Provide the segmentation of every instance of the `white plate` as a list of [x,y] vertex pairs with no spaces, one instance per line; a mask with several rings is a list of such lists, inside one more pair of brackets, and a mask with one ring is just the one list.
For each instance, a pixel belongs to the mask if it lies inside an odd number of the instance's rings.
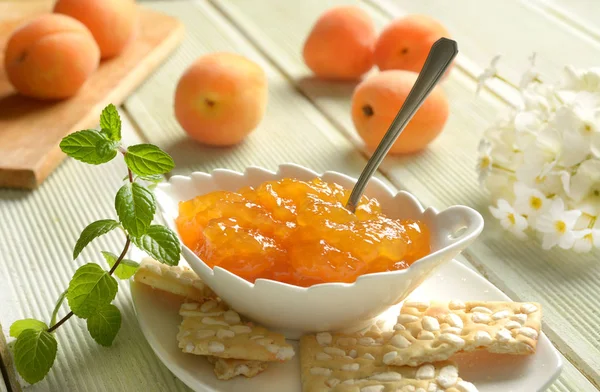
[[[292,342],[296,351],[296,356],[290,362],[272,364],[265,372],[251,379],[239,378],[228,381],[217,380],[210,365],[204,358],[190,354],[185,354],[178,348],[176,337],[181,319],[178,314],[178,305],[177,301],[147,287],[132,281],[131,290],[135,309],[140,326],[147,340],[161,361],[181,380],[196,392],[224,392],[297,392],[301,391],[298,350],[297,342]],[[547,337],[541,333],[535,355],[525,357],[494,355],[485,353],[468,353],[452,358],[459,363],[460,374],[462,378],[475,384],[480,392],[526,392],[543,391],[559,376],[562,366],[560,356]],[[490,283],[457,261],[452,260],[441,267],[414,292],[410,295],[409,299],[446,299],[450,297],[463,300],[505,301],[510,299]],[[399,309],[390,309],[383,317],[392,322]]]

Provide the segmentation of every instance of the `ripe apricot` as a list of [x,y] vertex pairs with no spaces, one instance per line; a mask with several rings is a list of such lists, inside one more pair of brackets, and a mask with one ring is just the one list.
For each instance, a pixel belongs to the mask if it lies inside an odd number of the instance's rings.
[[389,24],[381,33],[375,45],[374,54],[374,61],[380,70],[401,69],[416,72],[420,72],[424,64],[433,43],[443,37],[450,38],[449,34],[445,27],[435,19],[425,15],[409,15],[398,19]]
[[16,29],[9,39],[5,51],[4,65],[9,80],[15,89],[23,95],[41,99],[63,99],[74,95],[98,67],[100,59],[99,49],[90,32],[83,24],[76,20],[67,16],[54,14],[45,14]]
[[373,49],[377,37],[374,24],[365,11],[355,6],[341,6],[329,10],[320,16],[313,27],[303,47],[303,55],[306,65],[320,78],[329,79],[350,80],[359,78],[373,67]]
[[176,119],[191,138],[208,145],[219,146],[231,146],[240,142],[257,127],[265,114],[268,94],[266,74],[259,65],[240,55],[229,53],[212,53],[201,57],[188,67],[177,84],[174,101]]
[[138,26],[138,14],[136,4],[134,0],[57,0],[54,7],[54,12],[70,16],[78,20],[88,27],[97,43],[100,49],[102,59],[108,59],[117,56],[122,52],[129,42],[133,40]]
[[[406,99],[417,78],[418,74],[411,71],[391,70],[381,72],[363,81],[356,87],[352,99],[351,113],[356,130],[370,150],[374,150],[381,140]],[[417,152],[423,149],[438,136],[443,129],[449,113],[449,104],[443,91],[438,85],[430,94],[403,131],[390,150],[390,154],[404,154]]]

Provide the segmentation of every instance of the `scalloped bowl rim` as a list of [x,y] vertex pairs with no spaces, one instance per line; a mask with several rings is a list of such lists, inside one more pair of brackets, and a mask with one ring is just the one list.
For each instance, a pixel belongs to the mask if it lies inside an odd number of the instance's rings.
[[[364,281],[375,279],[382,276],[400,276],[412,273],[413,266],[422,264],[435,257],[450,246],[448,245],[428,254],[414,262],[407,268],[400,270],[379,272],[360,275],[353,283],[337,282],[330,282],[317,284],[307,287],[298,286],[270,279],[261,278],[257,279],[252,283],[223,268],[217,266],[213,268],[209,267],[206,263],[184,244],[173,223],[168,217],[164,216],[164,210],[161,197],[157,197],[158,204],[164,219],[174,230],[181,243],[181,247],[188,256],[210,270],[209,274],[213,276],[223,274],[228,276],[250,288],[269,286],[300,292],[316,291],[336,287],[343,289],[348,289],[358,286]],[[214,169],[209,172],[195,171],[187,175],[172,175],[167,182],[159,183],[156,188],[155,192],[165,194],[166,198],[173,199],[168,190],[175,187],[174,182],[185,181],[192,181],[195,176],[209,177],[223,173],[245,176],[248,170],[259,170],[264,173],[268,173],[277,179],[282,168],[292,168],[296,170],[300,170],[320,178],[329,175],[340,176],[354,183],[356,179],[340,172],[332,171],[326,171],[322,173],[318,173],[306,167],[292,163],[285,163],[278,166],[279,170],[275,172],[258,166],[247,166],[244,172],[220,168]],[[422,215],[431,214],[435,216],[441,213],[433,207],[424,208],[414,195],[406,191],[402,190],[395,192],[388,187],[384,182],[373,176],[369,181],[384,189],[393,200],[400,196],[411,201]],[[469,235],[451,246],[457,245],[479,235],[483,228],[483,218],[479,227]],[[442,212],[455,207],[472,208],[459,205],[455,205],[442,210]]]

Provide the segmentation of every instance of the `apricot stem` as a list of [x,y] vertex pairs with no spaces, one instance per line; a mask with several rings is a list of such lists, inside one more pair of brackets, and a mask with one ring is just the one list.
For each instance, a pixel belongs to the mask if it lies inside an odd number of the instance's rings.
[[367,104],[362,107],[362,110],[365,115],[369,117],[373,116],[374,112],[372,106]]

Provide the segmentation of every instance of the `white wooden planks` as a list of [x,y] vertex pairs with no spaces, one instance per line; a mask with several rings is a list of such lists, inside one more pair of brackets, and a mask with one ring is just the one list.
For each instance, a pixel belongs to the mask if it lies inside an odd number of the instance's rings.
[[[491,94],[478,98],[474,97],[475,84],[472,76],[457,71],[444,86],[452,103],[452,115],[444,133],[427,152],[414,157],[399,159],[387,159],[382,170],[392,182],[415,193],[425,204],[442,207],[454,204],[466,204],[479,209],[487,218],[488,226],[481,240],[468,254],[483,273],[516,299],[538,300],[544,304],[546,311],[547,330],[552,337],[558,337],[556,331],[561,330],[562,339],[555,340],[576,365],[593,377],[596,372],[597,348],[593,347],[592,326],[597,321],[591,304],[584,301],[573,302],[564,298],[571,296],[580,297],[597,294],[592,289],[600,271],[600,266],[593,263],[594,256],[569,256],[570,263],[565,262],[565,254],[542,252],[536,244],[522,244],[503,234],[487,212],[486,196],[479,188],[474,170],[477,143],[482,132],[504,106]],[[290,7],[274,7],[268,1],[255,1],[251,5],[246,2],[231,0],[214,0],[213,3],[237,25],[254,43],[283,72],[359,147],[349,117],[349,87],[318,82],[308,78],[309,74],[302,62],[300,48],[313,21],[319,13],[333,4],[307,0],[293,12],[294,18],[284,18]],[[564,279],[580,279],[583,284],[591,284],[591,288],[574,287]],[[582,278],[570,264],[585,265],[588,276]],[[566,314],[563,309],[574,304],[580,309],[578,313]],[[589,389],[593,387],[574,371],[573,376]],[[324,99],[321,94],[329,88],[334,92]],[[469,42],[459,41],[459,47],[469,47]],[[384,20],[376,18],[380,25]],[[576,320],[580,325],[571,324]]]
[[542,74],[543,80],[557,80],[564,66],[571,64],[577,67],[586,67],[598,65],[599,42],[552,12],[548,12],[535,1],[462,0],[458,3],[440,0],[423,0],[419,1],[401,0],[367,0],[396,16],[406,13],[422,13],[430,15],[443,22],[458,42],[460,51],[483,70],[494,56],[498,54],[503,55],[497,67],[503,76],[518,86],[522,73],[527,69],[529,56],[535,52],[537,56],[536,66]]
[[600,19],[600,4],[595,0],[535,0],[538,7],[545,8],[549,13],[553,14],[558,18],[600,41],[600,28],[597,21]]

